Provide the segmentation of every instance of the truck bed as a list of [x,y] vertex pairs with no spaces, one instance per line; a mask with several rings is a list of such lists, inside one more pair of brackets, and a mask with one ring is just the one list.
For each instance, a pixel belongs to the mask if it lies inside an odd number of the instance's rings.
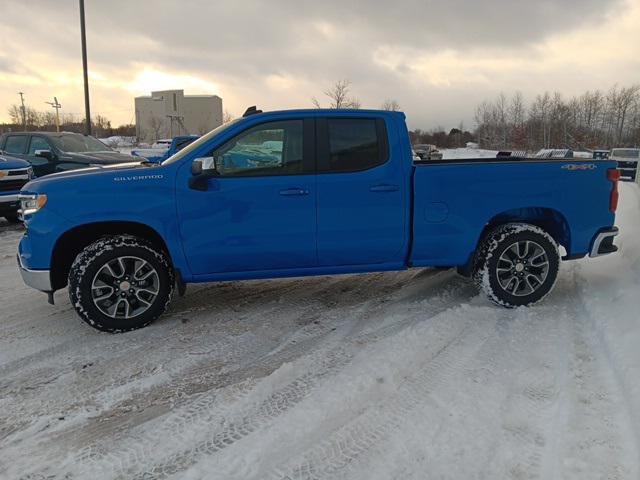
[[[589,250],[591,240],[600,229],[613,226],[614,216],[608,209],[612,185],[607,180],[607,169],[616,168],[616,162],[607,160],[508,158],[456,159],[415,162],[413,179],[414,199],[413,213],[414,219],[411,264],[415,266],[439,265],[444,266],[467,264],[486,226],[506,220],[542,223],[555,232],[556,240],[566,249],[566,258],[583,257]],[[505,205],[511,206],[508,211],[503,210]]]

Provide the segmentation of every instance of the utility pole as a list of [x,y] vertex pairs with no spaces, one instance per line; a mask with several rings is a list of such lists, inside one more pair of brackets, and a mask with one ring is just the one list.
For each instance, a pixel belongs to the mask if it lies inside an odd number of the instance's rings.
[[84,86],[85,108],[85,117],[86,122],[85,133],[87,135],[91,135],[91,125],[90,106],[89,97],[88,74],[87,60],[86,37],[85,21],[84,0],[79,0],[80,12],[81,33],[82,55],[83,68]]
[[59,132],[60,130],[59,109],[63,106],[58,102],[57,97],[54,97],[54,102],[44,102],[52,106],[56,111],[56,131]]
[[21,108],[23,127],[24,131],[27,131],[26,122],[26,111],[24,103],[24,93],[22,92],[17,92],[20,96],[21,100]]

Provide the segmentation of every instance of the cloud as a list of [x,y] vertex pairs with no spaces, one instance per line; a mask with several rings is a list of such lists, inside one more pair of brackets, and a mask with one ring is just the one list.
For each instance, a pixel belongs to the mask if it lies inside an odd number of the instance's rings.
[[[225,107],[238,115],[248,104],[258,104],[265,108],[305,107],[334,81],[348,77],[353,83],[353,92],[367,106],[376,107],[386,98],[396,98],[407,112],[412,126],[455,125],[460,120],[470,121],[475,104],[501,90],[535,92],[541,88],[557,89],[569,95],[587,88],[605,88],[614,83],[629,83],[640,76],[638,63],[640,10],[637,0],[447,0],[403,0],[391,4],[378,0],[336,1],[286,0],[266,2],[262,0],[214,2],[207,0],[108,1],[86,3],[93,111],[112,117],[116,123],[132,119],[133,96],[149,92],[140,90],[179,87],[190,93],[214,93],[223,97]],[[77,3],[45,0],[4,0],[0,24],[5,39],[0,46],[0,107],[16,102],[15,90],[28,87],[27,100],[37,103],[57,94],[68,110],[82,112],[82,90]]]

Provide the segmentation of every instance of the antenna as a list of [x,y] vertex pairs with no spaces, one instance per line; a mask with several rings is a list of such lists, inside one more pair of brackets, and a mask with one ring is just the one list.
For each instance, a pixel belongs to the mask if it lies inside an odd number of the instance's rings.
[[255,105],[248,108],[247,109],[244,113],[243,116],[243,118],[252,115],[262,113],[264,112],[262,110],[258,110],[256,106]]

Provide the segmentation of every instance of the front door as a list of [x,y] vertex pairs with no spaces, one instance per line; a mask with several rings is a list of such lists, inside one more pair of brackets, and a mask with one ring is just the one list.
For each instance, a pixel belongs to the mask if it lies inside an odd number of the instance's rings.
[[232,138],[206,155],[215,158],[219,176],[209,179],[206,191],[190,189],[184,174],[178,177],[177,204],[182,242],[189,265],[194,275],[303,268],[317,266],[316,243],[316,199],[314,165],[314,130],[312,121],[297,119],[259,123]]
[[[47,139],[37,135],[33,135],[30,140],[27,155],[27,159],[31,164],[33,166],[34,174],[38,177],[52,173],[56,171],[55,167],[56,163],[54,156],[53,150]],[[35,154],[39,151],[48,151],[50,156],[48,157]]]

